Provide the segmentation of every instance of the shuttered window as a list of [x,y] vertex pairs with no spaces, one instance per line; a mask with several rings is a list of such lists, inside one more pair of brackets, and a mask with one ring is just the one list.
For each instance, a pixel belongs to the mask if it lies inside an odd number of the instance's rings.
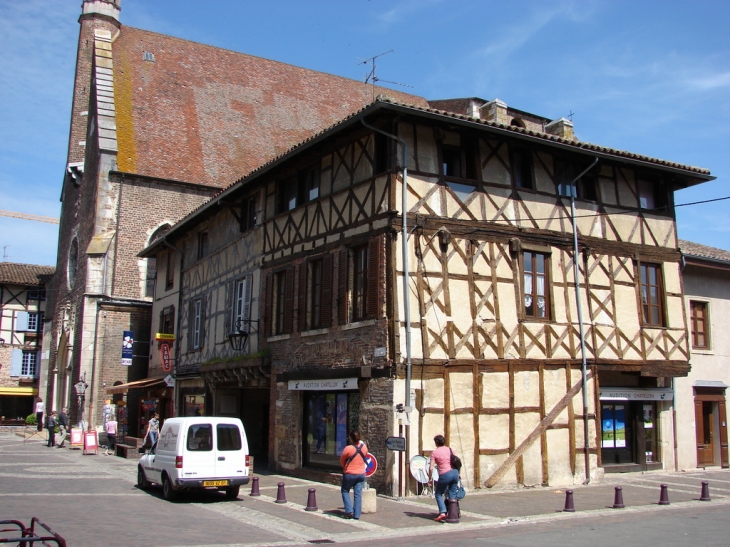
[[661,266],[657,264],[645,264],[643,263],[639,265],[640,277],[640,286],[642,306],[643,324],[646,326],[664,326],[663,307],[663,284],[661,272]]
[[338,305],[338,323],[343,324],[379,317],[380,311],[381,275],[383,236],[379,236],[370,240],[367,244],[340,251],[339,256]]
[[709,347],[708,305],[706,302],[690,301],[692,346],[695,349],[708,349]]
[[293,287],[294,273],[292,267],[275,273],[273,279],[273,334],[278,335],[291,333],[293,326]]

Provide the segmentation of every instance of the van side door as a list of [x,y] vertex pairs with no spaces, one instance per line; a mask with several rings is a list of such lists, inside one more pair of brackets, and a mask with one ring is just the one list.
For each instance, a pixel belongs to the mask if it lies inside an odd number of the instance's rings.
[[215,455],[213,445],[214,426],[210,423],[191,423],[188,428],[185,439],[185,448],[183,458],[183,468],[179,476],[186,479],[206,479],[215,477]]

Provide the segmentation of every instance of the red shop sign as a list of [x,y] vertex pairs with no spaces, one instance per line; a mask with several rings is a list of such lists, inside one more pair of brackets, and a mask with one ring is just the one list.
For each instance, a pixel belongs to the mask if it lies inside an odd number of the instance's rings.
[[170,345],[164,342],[159,344],[160,351],[163,371],[168,372],[172,371],[172,366],[170,352]]

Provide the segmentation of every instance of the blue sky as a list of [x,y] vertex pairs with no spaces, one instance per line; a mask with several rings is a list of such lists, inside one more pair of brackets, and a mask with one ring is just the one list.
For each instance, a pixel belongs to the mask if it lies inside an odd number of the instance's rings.
[[[580,140],[710,169],[717,180],[677,193],[677,204],[730,196],[730,155],[728,151],[730,123],[730,2],[718,0],[670,1],[467,1],[426,0],[276,1],[122,0],[121,23],[356,79],[364,79],[369,69],[360,61],[392,49],[393,53],[378,58],[378,77],[412,86],[398,88],[432,99],[463,97],[499,98],[511,106],[553,119],[573,113],[576,134]],[[60,212],[59,196],[67,146],[80,0],[26,0],[0,2],[0,187],[0,209],[57,217]],[[0,217],[0,254],[15,262],[55,264],[57,225]],[[677,209],[679,237],[730,250],[730,200]]]

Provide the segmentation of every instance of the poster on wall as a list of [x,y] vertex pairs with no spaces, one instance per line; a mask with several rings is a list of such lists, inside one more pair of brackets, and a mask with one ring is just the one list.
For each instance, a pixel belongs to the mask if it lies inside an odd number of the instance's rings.
[[348,441],[347,426],[347,409],[348,411],[347,399],[348,395],[346,393],[337,394],[336,407],[336,455],[339,456],[347,445]]
[[169,373],[172,369],[172,364],[171,360],[170,347],[169,343],[165,342],[160,342],[159,347],[161,358],[161,362],[162,370]]
[[124,331],[123,334],[121,366],[131,366],[132,364],[133,351],[134,341],[134,335],[133,331]]

